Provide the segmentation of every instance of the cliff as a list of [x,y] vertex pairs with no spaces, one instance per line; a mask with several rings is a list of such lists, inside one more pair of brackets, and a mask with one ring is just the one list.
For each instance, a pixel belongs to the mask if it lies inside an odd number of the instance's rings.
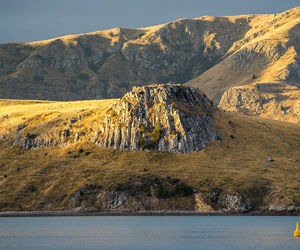
[[99,147],[107,147],[120,148],[121,150],[156,149],[160,151],[168,151],[174,153],[185,153],[194,151],[198,151],[207,146],[210,140],[216,140],[221,138],[219,131],[213,123],[212,113],[215,109],[205,95],[193,87],[188,87],[180,85],[151,85],[144,87],[134,87],[132,91],[124,95],[122,99],[109,110],[105,117],[101,119],[100,124],[99,131],[97,131],[94,139]]

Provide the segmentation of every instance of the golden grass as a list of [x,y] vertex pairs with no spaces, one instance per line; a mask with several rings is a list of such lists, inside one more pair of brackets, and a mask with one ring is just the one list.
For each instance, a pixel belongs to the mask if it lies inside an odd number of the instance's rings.
[[[215,121],[221,129],[223,140],[212,142],[200,152],[178,155],[172,154],[167,152],[123,151],[111,149],[101,149],[86,141],[79,142],[63,148],[44,148],[26,151],[18,145],[4,147],[6,142],[0,141],[0,198],[1,210],[36,209],[41,209],[48,203],[54,204],[48,209],[54,210],[73,209],[71,199],[81,189],[90,185],[99,186],[103,189],[110,188],[114,189],[118,183],[140,183],[142,179],[157,177],[164,179],[168,176],[179,179],[189,185],[203,192],[218,188],[231,193],[242,193],[253,199],[262,199],[260,209],[269,202],[296,204],[300,205],[299,185],[300,135],[300,125],[275,121],[226,112],[215,113]],[[60,102],[6,101],[1,102],[1,115],[6,114],[11,115],[3,122],[8,122],[14,127],[24,118],[29,121],[26,129],[33,132],[47,126],[52,120],[60,119],[70,118],[83,109],[92,114],[81,121],[84,126],[89,127],[93,123],[97,127],[97,122],[107,109],[116,100],[102,100],[104,101]],[[270,156],[276,161],[271,163],[266,160]],[[52,116],[48,114],[54,110],[59,112]],[[37,191],[30,191],[33,185]],[[85,151],[80,153],[80,148]]]
[[63,122],[67,119],[80,114],[89,114],[93,113],[93,116],[85,118],[81,125],[84,127],[94,121],[91,117],[98,116],[102,116],[106,110],[117,100],[113,99],[108,99],[106,100],[83,101],[69,102],[50,102],[46,101],[16,100],[0,100],[0,117],[1,121],[0,126],[0,134],[5,134],[6,131],[10,129],[14,129],[17,125],[24,124],[26,125],[25,131],[31,132],[31,130],[39,132],[42,130],[51,130],[54,123],[59,123],[61,127]]

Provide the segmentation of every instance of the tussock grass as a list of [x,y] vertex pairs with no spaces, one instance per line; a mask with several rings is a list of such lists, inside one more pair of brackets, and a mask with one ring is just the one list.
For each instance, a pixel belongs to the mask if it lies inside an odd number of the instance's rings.
[[[6,142],[0,140],[0,207],[1,211],[8,210],[28,209],[43,209],[60,210],[73,208],[72,199],[81,190],[91,185],[98,187],[94,192],[105,189],[115,189],[118,184],[139,183],[144,179],[149,179],[155,176],[162,180],[168,177],[176,179],[202,192],[210,191],[216,188],[232,193],[244,193],[247,197],[259,200],[263,209],[270,202],[277,203],[300,204],[299,186],[300,150],[300,126],[296,124],[275,121],[238,114],[220,111],[215,114],[215,121],[221,129],[223,141],[212,141],[206,148],[199,152],[177,155],[167,152],[149,151],[123,151],[111,149],[101,149],[86,141],[82,141],[63,148],[56,148],[52,147],[26,151],[18,145],[4,147]],[[1,132],[9,122],[13,127],[24,118],[29,121],[26,130],[30,131],[51,129],[50,123],[61,115],[61,119],[70,118],[82,110],[93,113],[81,121],[83,127],[97,126],[97,122],[114,100],[77,102],[72,103],[40,102],[35,104],[19,105],[18,101],[12,103],[1,108],[1,114],[7,114],[10,109],[9,118],[1,123]],[[49,107],[56,108],[59,113],[54,116],[45,115],[52,112]],[[276,161],[271,163],[266,160],[270,156]],[[180,198],[189,205],[191,201]],[[174,203],[175,198],[171,197],[169,201]],[[45,117],[37,120],[33,117]],[[16,113],[24,113],[18,117]],[[19,110],[12,107],[20,106]],[[52,207],[46,207],[50,202]],[[90,154],[78,153],[83,151]]]

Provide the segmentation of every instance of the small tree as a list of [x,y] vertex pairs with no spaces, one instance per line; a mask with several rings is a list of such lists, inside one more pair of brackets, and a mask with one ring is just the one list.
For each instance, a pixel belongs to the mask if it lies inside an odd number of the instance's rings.
[[264,100],[262,96],[260,99],[260,105],[263,105],[264,104]]
[[284,109],[283,105],[281,105],[280,108],[281,111],[285,110]]
[[259,84],[255,84],[254,87],[257,89],[260,87]]
[[252,79],[256,79],[256,77],[254,73],[252,76]]

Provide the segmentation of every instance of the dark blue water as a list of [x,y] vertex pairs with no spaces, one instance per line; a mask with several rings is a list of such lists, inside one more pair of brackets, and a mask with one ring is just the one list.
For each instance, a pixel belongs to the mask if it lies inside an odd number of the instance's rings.
[[296,223],[299,217],[231,216],[129,216],[111,217],[42,217],[20,218],[0,218],[0,249],[227,249],[300,249],[300,239],[292,237],[296,227]]

